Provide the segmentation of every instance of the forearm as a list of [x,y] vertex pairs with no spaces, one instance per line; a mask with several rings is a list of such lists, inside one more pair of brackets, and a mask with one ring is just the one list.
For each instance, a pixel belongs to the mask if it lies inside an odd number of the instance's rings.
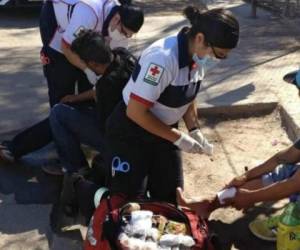
[[[290,148],[290,149],[280,151],[273,156],[262,164],[250,170],[245,174],[248,180],[254,179],[274,170],[278,165],[283,164],[292,163],[296,162],[294,149]],[[298,153],[297,151],[296,154]]]
[[170,127],[162,122],[156,117],[152,114],[150,110],[146,110],[141,113],[137,112],[133,109],[127,109],[127,116],[141,127],[145,129],[147,131],[155,135],[167,140],[171,142],[173,142],[177,141],[180,137],[180,132],[176,129]]
[[68,46],[63,43],[62,44],[62,49],[63,53],[69,62],[75,66],[83,71],[87,68],[87,65],[81,60],[77,54],[73,53],[69,46]]
[[76,101],[80,102],[84,101],[91,100],[95,99],[95,90],[91,89],[91,90],[86,91],[77,95],[76,97]]
[[200,126],[197,113],[197,108],[196,101],[192,101],[194,102],[191,104],[183,117],[183,119],[188,130],[190,130],[194,128],[200,128]]
[[299,181],[296,181],[292,179],[287,179],[287,180],[270,185],[258,190],[251,191],[250,199],[251,199],[253,203],[259,202],[274,201],[282,199],[287,197],[294,193],[299,192],[300,188]]
[[271,158],[262,164],[246,172],[245,175],[247,179],[247,180],[251,180],[259,177],[265,174],[273,171],[278,165],[278,164],[275,158],[273,157]]

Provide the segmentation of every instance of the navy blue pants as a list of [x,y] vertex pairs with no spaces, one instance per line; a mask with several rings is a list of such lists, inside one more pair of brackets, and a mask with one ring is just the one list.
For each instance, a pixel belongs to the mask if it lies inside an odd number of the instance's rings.
[[[52,3],[51,1],[46,1],[42,8],[40,18],[40,32],[43,45],[41,52],[42,56],[47,59],[44,63],[43,68],[44,75],[46,78],[48,86],[48,91],[50,107],[52,107],[57,103],[59,103],[60,99],[69,94],[75,94],[75,84],[78,83],[78,92],[80,93],[92,88],[92,86],[83,72],[68,62],[65,56],[51,48],[48,45],[52,38],[57,28],[57,24]],[[52,135],[48,118],[47,118],[15,136],[12,141],[8,143],[8,147],[12,152],[15,158],[19,158],[28,153],[38,150],[52,141]],[[85,106],[94,106],[93,102],[80,103]]]
[[80,145],[84,144],[92,147],[99,152],[103,152],[104,148],[103,135],[99,128],[98,121],[95,108],[91,107],[84,107],[76,108],[63,104],[57,104],[52,109],[50,115],[50,122],[53,138],[63,167],[70,173],[75,172],[79,169],[88,166],[85,156],[81,149]]
[[149,191],[151,198],[156,200],[176,203],[176,187],[183,187],[183,177],[181,151],[174,145],[170,142],[151,134],[130,120],[126,115],[126,106],[122,101],[114,110],[112,114],[108,119],[106,123],[105,137],[106,155],[105,153],[107,167],[110,173],[108,176],[108,185],[112,193],[124,193],[132,198],[144,196],[146,191]]

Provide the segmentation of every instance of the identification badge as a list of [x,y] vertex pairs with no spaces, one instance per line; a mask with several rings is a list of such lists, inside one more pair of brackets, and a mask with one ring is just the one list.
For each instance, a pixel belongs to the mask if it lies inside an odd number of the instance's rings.
[[163,67],[153,63],[151,63],[145,75],[144,80],[145,82],[154,86],[157,86],[159,83],[161,78],[164,71],[164,69]]
[[81,32],[81,31],[85,30],[85,27],[81,26],[74,32],[73,36],[74,34],[74,38],[75,36],[77,38]]

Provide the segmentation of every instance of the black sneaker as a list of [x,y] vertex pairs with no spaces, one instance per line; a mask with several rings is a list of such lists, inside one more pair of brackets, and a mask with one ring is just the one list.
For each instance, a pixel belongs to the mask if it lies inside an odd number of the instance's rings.
[[64,176],[61,194],[60,197],[60,202],[63,208],[65,213],[69,216],[75,216],[76,213],[78,213],[78,206],[76,197],[75,184],[80,180],[84,179],[84,178],[81,174],[77,173],[65,173]]
[[50,215],[50,225],[53,232],[57,234],[63,233],[63,232],[71,230],[76,225],[85,225],[86,223],[85,218],[83,218],[80,214],[80,213],[73,214],[72,216],[66,214],[65,212],[65,208],[60,202],[56,202],[58,203],[53,204],[52,209]]
[[63,168],[62,165],[58,164],[50,165],[52,164],[48,164],[44,165],[40,168],[42,169],[44,173],[51,175],[58,176],[63,176],[64,174]]
[[97,154],[93,159],[92,161],[90,174],[88,178],[91,181],[99,185],[99,186],[103,186],[106,184],[106,180],[109,173],[108,173],[105,162],[101,155],[102,154]]
[[8,141],[4,141],[0,143],[0,161],[1,161],[12,164],[15,163],[15,158],[13,154],[9,149],[8,145],[9,143]]
[[292,72],[291,72],[287,74],[283,77],[284,78],[282,79],[288,83],[296,85],[299,89],[300,87],[299,85],[298,87],[296,80],[296,76],[299,70],[297,70]]

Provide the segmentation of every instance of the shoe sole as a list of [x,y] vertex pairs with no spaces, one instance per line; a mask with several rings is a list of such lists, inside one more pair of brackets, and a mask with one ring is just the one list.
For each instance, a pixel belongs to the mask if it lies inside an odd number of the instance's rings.
[[2,146],[0,146],[0,162],[9,164],[13,164],[16,162],[13,160],[8,159],[6,156],[5,157],[2,151],[3,150],[7,149],[6,148]]
[[296,76],[298,72],[298,70],[291,72],[285,75],[284,74],[283,80],[288,83],[291,84],[292,84],[297,86],[296,81]]
[[257,232],[253,230],[251,226],[253,222],[251,222],[248,227],[252,234],[254,235],[258,238],[262,240],[272,242],[276,242],[276,237],[274,238],[269,237],[258,234]]
[[42,171],[47,174],[49,175],[58,176],[63,176],[64,174],[61,170],[61,172],[56,171],[52,171],[48,169],[42,167]]

